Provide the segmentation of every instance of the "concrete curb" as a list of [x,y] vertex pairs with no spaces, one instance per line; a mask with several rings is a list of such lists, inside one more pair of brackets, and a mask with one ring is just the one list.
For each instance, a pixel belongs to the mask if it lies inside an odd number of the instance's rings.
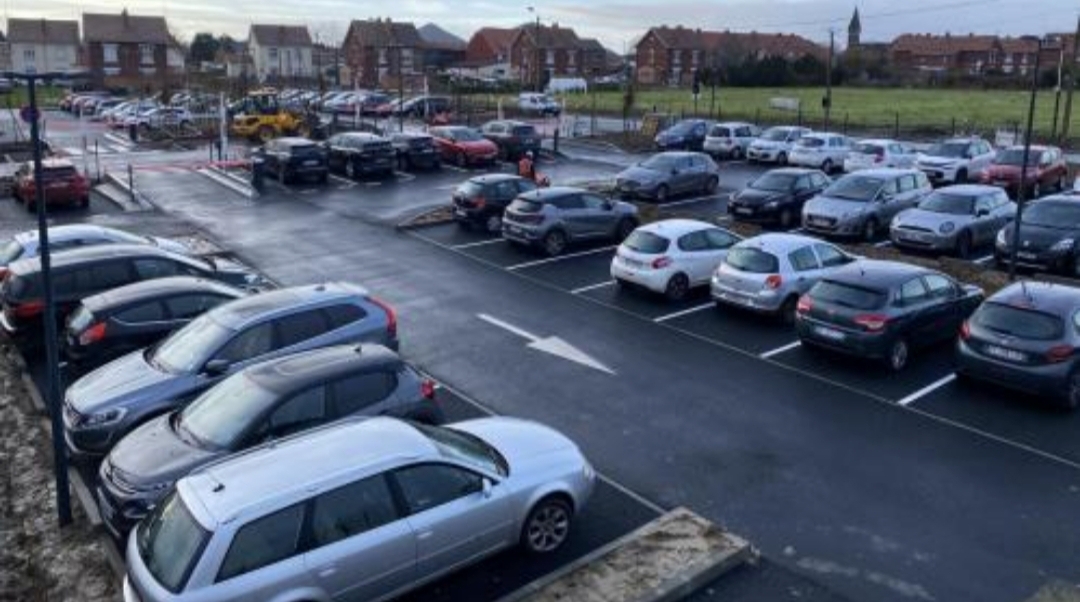
[[[651,522],[498,600],[498,602],[585,602],[675,602],[700,589],[733,569],[754,558],[756,554],[748,542],[719,528],[712,523],[685,508],[676,508]],[[647,543],[648,539],[677,537],[678,523],[689,522],[699,537],[720,540],[716,545],[709,545],[690,554],[688,546],[676,550],[679,569],[652,576],[652,585],[641,575],[655,563],[646,561],[637,565],[633,576],[619,568],[617,556],[641,543],[642,556],[663,554],[655,543]],[[624,583],[612,586],[610,582],[620,578],[639,582],[637,587]],[[590,579],[586,572],[594,572],[594,578]],[[656,566],[655,571],[666,571],[662,567]]]
[[[134,198],[135,204],[142,210],[149,210],[155,207],[149,202],[139,193],[137,188],[133,190],[131,185],[123,178],[119,177],[113,173],[106,172],[104,179],[107,183],[112,184],[129,194],[128,205],[122,205],[123,207],[130,206],[130,198]],[[110,197],[110,200],[117,201]]]
[[131,203],[130,194],[120,191],[116,185],[111,182],[105,182],[93,188],[93,192],[102,197],[125,212],[141,211],[143,208],[136,203]]
[[197,169],[196,172],[229,189],[249,199],[257,198],[258,194],[250,184],[238,177],[232,175],[214,166],[208,166],[208,167]]
[[[442,225],[454,222],[453,214],[449,208],[445,206],[440,206],[423,211],[416,215],[407,218],[396,224],[395,228],[399,230],[413,230]],[[438,215],[444,212],[448,214],[445,216]]]

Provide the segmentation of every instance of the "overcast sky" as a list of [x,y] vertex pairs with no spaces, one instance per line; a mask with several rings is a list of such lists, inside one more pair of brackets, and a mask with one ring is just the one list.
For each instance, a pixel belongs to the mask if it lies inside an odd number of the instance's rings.
[[3,0],[6,17],[78,19],[82,12],[119,12],[125,5],[132,14],[164,15],[180,38],[189,40],[195,32],[210,31],[244,38],[251,22],[306,24],[323,39],[342,38],[350,20],[383,17],[414,22],[418,26],[432,21],[465,39],[482,26],[511,27],[536,18],[527,8],[535,6],[542,22],[571,26],[583,37],[596,37],[613,50],[620,51],[643,34],[648,27],[662,24],[747,31],[793,32],[820,42],[827,41],[830,26],[838,29],[838,40],[842,45],[853,8],[857,5],[863,15],[863,41],[889,41],[899,33],[912,32],[965,34],[970,32],[1005,35],[1073,31],[1080,6],[1073,0],[816,0],[620,0],[397,0],[388,3],[339,0],[63,0]]

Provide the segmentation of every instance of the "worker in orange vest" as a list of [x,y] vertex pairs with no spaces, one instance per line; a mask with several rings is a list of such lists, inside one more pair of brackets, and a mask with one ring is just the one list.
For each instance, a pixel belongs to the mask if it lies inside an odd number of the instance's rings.
[[532,151],[527,151],[518,162],[518,172],[520,177],[535,181],[536,176],[535,165]]

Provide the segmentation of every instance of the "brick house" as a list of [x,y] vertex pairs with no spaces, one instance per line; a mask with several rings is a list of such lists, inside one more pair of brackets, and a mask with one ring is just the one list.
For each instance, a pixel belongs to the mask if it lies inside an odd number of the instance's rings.
[[83,17],[84,65],[88,69],[91,81],[97,86],[120,87],[149,89],[155,86],[161,87],[166,86],[182,74],[182,65],[179,70],[175,64],[170,68],[170,50],[176,46],[163,17],[129,15],[126,9],[117,15],[85,13]]
[[422,85],[424,43],[415,26],[408,22],[394,22],[389,19],[352,20],[343,44],[345,59],[356,86],[367,88],[397,88],[399,75],[403,80],[402,85],[414,89]]
[[436,71],[444,70],[461,63],[465,58],[467,43],[461,39],[433,23],[429,23],[417,29],[424,43],[423,58],[424,69]]
[[780,57],[791,62],[808,54],[824,59],[826,55],[826,48],[800,36],[792,34],[769,34],[754,32],[706,31],[688,28],[663,26],[650,28],[636,45],[634,58],[638,83],[646,85],[686,85],[691,82],[695,71],[707,67],[716,68],[751,57],[758,59],[769,57]]
[[523,84],[532,86],[541,85],[546,78],[559,77],[582,77],[586,74],[585,55],[580,38],[576,34],[573,29],[561,27],[556,23],[548,26],[523,25],[517,29],[509,47],[511,67],[518,75]]
[[466,47],[464,61],[461,66],[474,70],[479,75],[484,77],[513,78],[517,75],[512,68],[510,58],[510,45],[517,34],[517,28],[502,28],[486,27],[479,30],[472,35]]
[[10,45],[12,70],[18,72],[26,72],[32,69],[38,72],[76,72],[79,68],[79,23],[73,20],[19,19],[8,19],[8,41]]
[[248,50],[251,54],[255,77],[261,82],[282,80],[310,79],[314,77],[312,38],[306,26],[297,26],[265,24],[254,24],[250,27],[248,41]]

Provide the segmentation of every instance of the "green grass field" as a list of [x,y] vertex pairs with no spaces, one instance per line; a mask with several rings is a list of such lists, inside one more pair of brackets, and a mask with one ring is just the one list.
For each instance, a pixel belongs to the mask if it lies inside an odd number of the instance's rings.
[[[841,129],[846,119],[851,130],[892,130],[898,117],[901,133],[919,131],[951,131],[954,125],[958,131],[976,131],[987,134],[998,128],[1012,128],[1015,123],[1025,126],[1030,93],[1016,90],[975,90],[890,88],[886,89],[837,87],[833,91],[832,129]],[[824,117],[821,101],[825,91],[821,88],[719,88],[715,95],[720,118],[756,120],[764,123],[795,122],[797,113],[771,109],[768,101],[773,97],[800,98],[804,123],[821,128]],[[640,90],[636,92],[634,117],[654,109],[662,113],[693,115],[695,104],[689,89],[666,90]],[[595,106],[598,113],[621,115],[623,98],[622,91],[606,91],[593,94],[566,95],[565,101],[570,112],[588,114]],[[1036,137],[1047,137],[1051,132],[1054,104],[1054,91],[1048,89],[1039,91],[1035,117]],[[710,115],[711,90],[707,87],[702,89],[697,105],[697,113],[704,116]],[[1080,94],[1076,94],[1070,136],[1080,136]],[[1064,92],[1060,105],[1066,104]]]

